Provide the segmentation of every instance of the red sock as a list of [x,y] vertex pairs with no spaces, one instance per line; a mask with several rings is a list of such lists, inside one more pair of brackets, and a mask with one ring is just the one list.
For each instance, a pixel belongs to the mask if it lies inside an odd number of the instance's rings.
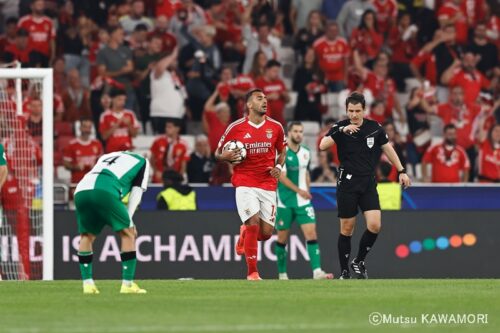
[[244,246],[246,259],[248,270],[248,275],[254,272],[257,272],[257,255],[258,247],[257,242],[258,240],[259,230],[260,229],[259,225],[250,225],[246,227],[246,232],[244,240]]

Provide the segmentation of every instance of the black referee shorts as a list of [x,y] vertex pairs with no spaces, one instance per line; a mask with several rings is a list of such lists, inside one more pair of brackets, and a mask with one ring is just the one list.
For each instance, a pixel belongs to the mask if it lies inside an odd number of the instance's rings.
[[358,176],[352,175],[344,171],[340,173],[337,183],[337,190],[336,194],[337,198],[338,213],[338,217],[343,218],[351,218],[356,216],[358,212],[358,206],[362,212],[373,210],[380,210],[379,196],[377,190],[377,183],[374,175],[363,176]]

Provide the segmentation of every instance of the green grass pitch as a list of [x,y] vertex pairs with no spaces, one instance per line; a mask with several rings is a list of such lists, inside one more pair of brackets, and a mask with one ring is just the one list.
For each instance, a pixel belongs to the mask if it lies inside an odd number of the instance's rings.
[[[272,280],[253,282],[234,280],[200,280],[186,281],[164,280],[146,280],[137,282],[149,292],[145,295],[119,295],[120,281],[97,281],[101,295],[82,295],[81,281],[27,282],[0,282],[0,332],[17,333],[79,333],[102,332],[131,333],[170,332],[299,332],[303,333],[334,332],[500,332],[500,280],[379,280],[323,281],[301,280],[280,281]],[[416,316],[420,322],[422,314],[488,314],[488,324],[440,324],[432,323],[402,324],[382,324],[375,326],[369,323],[368,316],[373,312],[395,316]]]

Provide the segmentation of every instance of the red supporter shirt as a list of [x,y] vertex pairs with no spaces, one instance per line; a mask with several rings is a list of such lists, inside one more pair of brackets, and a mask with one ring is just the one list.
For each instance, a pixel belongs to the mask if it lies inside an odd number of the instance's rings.
[[377,19],[378,29],[381,34],[385,34],[389,31],[390,27],[391,19],[394,23],[397,17],[398,11],[397,5],[396,1],[392,0],[372,0],[372,4],[374,5]]
[[462,11],[466,14],[467,20],[470,26],[475,27],[478,22],[483,21],[485,17],[484,6],[485,0],[463,0],[461,4]]
[[321,37],[314,42],[313,47],[319,62],[319,66],[324,73],[327,80],[332,81],[341,81],[345,79],[345,63],[350,53],[350,47],[344,38],[338,37],[333,41],[328,41],[325,37]]
[[392,110],[394,106],[394,97],[396,94],[396,86],[394,82],[391,78],[385,78],[377,75],[371,71],[367,71],[367,75],[364,82],[364,87],[370,89],[375,99],[385,101],[386,105],[385,114],[386,118],[388,117],[392,117]]
[[421,67],[424,66],[424,76],[434,87],[437,83],[437,76],[436,59],[434,54],[427,52],[421,51],[410,61],[420,71]]
[[[106,145],[105,149],[106,153],[114,152],[115,151],[130,150],[132,147],[132,138],[129,134],[128,125],[122,123],[106,141]],[[133,112],[129,110],[124,110],[118,113],[110,110],[106,110],[100,117],[99,130],[101,135],[112,127],[116,123],[121,121],[122,118],[128,118],[132,123],[134,128],[141,128]]]
[[183,162],[189,160],[188,148],[188,144],[180,138],[170,143],[168,139],[164,134],[154,141],[150,149],[151,154],[155,157],[155,163],[154,168],[156,172],[153,177],[153,182],[158,183],[162,182],[161,176],[157,176],[157,172],[161,175],[165,169],[165,166],[170,169],[180,173],[183,171],[181,170]]
[[464,102],[467,104],[474,104],[479,96],[481,89],[488,89],[490,82],[480,71],[476,70],[472,73],[465,72],[461,69],[457,69],[454,73],[449,83],[449,87],[458,86],[462,86],[464,93]]
[[[287,91],[287,89],[283,81],[279,79],[272,81],[268,81],[262,77],[255,81],[256,87],[262,89],[266,96],[275,93],[281,94]],[[280,98],[276,100],[272,100],[268,99],[268,110],[270,117],[278,121],[282,124],[286,123],[284,119],[284,114],[285,103],[281,95]]]
[[460,172],[468,170],[471,167],[466,153],[464,149],[458,145],[450,149],[446,147],[442,144],[438,144],[430,147],[425,154],[422,161],[432,165],[432,182],[439,183],[454,183],[461,182]]
[[352,31],[351,38],[351,48],[359,51],[361,55],[367,55],[369,59],[374,59],[380,52],[384,41],[383,36],[379,33],[373,30],[361,30],[356,28]]
[[45,16],[38,18],[36,18],[31,15],[26,15],[19,20],[18,24],[18,28],[23,28],[29,32],[29,38],[30,44],[33,50],[37,51],[47,56],[50,56],[50,47],[51,41],[55,39],[56,35],[52,20],[49,17]]
[[157,17],[162,15],[167,17],[170,18],[175,14],[178,9],[182,8],[182,4],[180,0],[165,0],[161,1],[157,1],[156,7],[155,10],[156,17]]
[[439,9],[437,13],[438,19],[444,19],[450,21],[454,20],[455,27],[456,31],[456,42],[459,44],[466,44],[468,36],[468,25],[467,21],[466,14],[463,9],[459,7],[450,0],[442,5]]
[[409,63],[414,55],[418,52],[418,47],[416,39],[412,38],[405,41],[402,40],[403,30],[402,32],[398,26],[391,28],[389,35],[389,45],[393,51],[392,57],[392,61],[396,63]]
[[[485,140],[480,147],[478,159],[478,174],[481,182],[500,182],[500,145],[493,147],[489,140]],[[488,178],[489,179],[481,179],[481,176]]]
[[84,169],[80,171],[72,170],[71,173],[71,183],[78,183],[83,177],[86,173],[90,171],[95,164],[97,160],[103,153],[103,148],[99,140],[93,139],[85,142],[77,138],[70,141],[70,142],[65,148],[63,152],[63,159],[68,162],[72,164],[83,164]]
[[270,171],[276,164],[276,155],[282,152],[286,145],[286,139],[282,125],[274,119],[266,116],[264,121],[258,125],[251,123],[247,117],[242,118],[229,125],[224,134],[220,139],[218,147],[223,147],[226,142],[233,140],[237,140],[241,142],[245,145],[247,153],[246,159],[242,162],[234,166],[232,180],[233,187],[245,186],[246,187],[254,187],[270,191],[276,191],[277,185],[277,179],[270,175]]
[[222,136],[229,124],[225,124],[220,121],[215,112],[209,111],[205,111],[204,116],[208,124],[210,130],[208,134],[209,143],[211,148],[212,154],[217,148],[219,140]]
[[17,60],[25,64],[30,62],[30,54],[33,50],[29,45],[23,50],[19,49],[15,44],[9,44],[5,47],[4,52],[6,54],[11,54],[13,59],[11,60]]
[[454,124],[457,130],[457,143],[458,145],[467,149],[474,144],[472,132],[474,120],[480,112],[480,107],[476,105],[470,106],[463,105],[463,108],[457,108],[449,103],[445,103],[437,105],[437,114],[442,120],[444,124]]

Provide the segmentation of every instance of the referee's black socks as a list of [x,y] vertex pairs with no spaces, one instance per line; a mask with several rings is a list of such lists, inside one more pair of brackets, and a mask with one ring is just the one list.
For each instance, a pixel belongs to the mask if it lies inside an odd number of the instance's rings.
[[340,233],[339,235],[338,242],[338,247],[339,261],[341,266],[341,270],[344,271],[344,270],[349,271],[348,264],[349,259],[351,250],[351,236],[346,236]]
[[377,233],[373,233],[367,229],[362,236],[361,241],[360,239],[359,249],[358,253],[356,257],[356,262],[364,261],[366,256],[373,246],[376,240],[378,235]]

